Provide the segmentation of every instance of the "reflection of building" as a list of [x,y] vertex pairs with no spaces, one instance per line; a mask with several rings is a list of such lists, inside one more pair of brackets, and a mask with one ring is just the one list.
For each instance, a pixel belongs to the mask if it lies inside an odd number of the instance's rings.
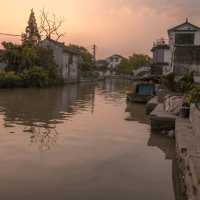
[[53,50],[54,57],[55,61],[59,68],[59,73],[62,79],[66,82],[78,82],[80,77],[79,71],[80,72],[79,68],[80,62],[80,55],[73,51],[63,43],[61,43],[51,39],[46,39],[41,42],[41,46],[49,48]]
[[163,40],[158,41],[160,42],[155,43],[153,49],[152,48],[154,60],[153,71],[157,72],[158,74],[162,74],[166,75],[170,73],[175,73],[176,76],[182,76],[188,72],[194,71],[196,76],[200,76],[200,28],[190,23],[189,23],[188,19],[184,23],[168,30],[169,44],[168,44]]

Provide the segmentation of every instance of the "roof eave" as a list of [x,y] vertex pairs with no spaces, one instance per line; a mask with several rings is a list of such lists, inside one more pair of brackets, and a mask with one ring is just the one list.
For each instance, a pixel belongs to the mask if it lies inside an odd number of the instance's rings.
[[168,29],[168,33],[175,31],[177,31],[175,30],[182,26],[186,25],[190,25],[196,29],[198,29],[193,31],[195,31],[200,30],[200,27],[199,27],[188,22],[184,22],[186,23],[183,23],[179,25],[172,28]]

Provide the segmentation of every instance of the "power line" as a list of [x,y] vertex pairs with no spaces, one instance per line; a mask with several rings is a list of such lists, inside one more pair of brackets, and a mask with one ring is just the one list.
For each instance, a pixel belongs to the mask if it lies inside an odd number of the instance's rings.
[[21,35],[13,34],[5,33],[1,33],[0,31],[0,35],[2,35],[14,37],[21,37]]

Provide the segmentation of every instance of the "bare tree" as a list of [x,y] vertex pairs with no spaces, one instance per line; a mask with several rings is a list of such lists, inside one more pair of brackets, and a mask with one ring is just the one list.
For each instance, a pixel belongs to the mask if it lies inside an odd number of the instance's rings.
[[40,19],[40,34],[45,37],[50,39],[54,38],[57,42],[61,37],[65,36],[63,35],[65,34],[60,32],[60,28],[61,28],[64,22],[64,19],[61,19],[57,18],[55,14],[49,14],[49,12],[44,9],[41,10]]

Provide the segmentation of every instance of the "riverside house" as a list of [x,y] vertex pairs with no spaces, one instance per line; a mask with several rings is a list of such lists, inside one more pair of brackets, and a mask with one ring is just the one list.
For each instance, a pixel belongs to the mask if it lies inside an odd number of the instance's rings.
[[[195,80],[198,82],[200,75],[200,27],[192,24],[187,20],[183,23],[168,30],[168,35],[169,43],[165,42],[164,40],[159,42],[154,43],[154,46],[152,50],[154,63],[159,64],[159,74],[166,75],[170,73],[174,73],[177,78],[182,76],[188,72],[194,72]],[[153,65],[152,68],[155,72],[155,65]]]
[[168,68],[170,64],[170,55],[169,46],[163,38],[162,38],[153,43],[153,48],[151,50],[153,54],[153,63],[151,69],[151,73],[152,75],[161,76],[163,74],[164,70],[164,69],[168,69]]
[[106,62],[108,63],[107,68],[108,69],[107,74],[110,75],[116,75],[117,68],[121,63],[123,59],[124,58],[120,55],[114,54],[116,55],[109,56],[111,57],[106,58]]
[[114,54],[116,55],[113,55],[103,60],[98,60],[96,63],[96,65],[98,69],[99,74],[101,75],[104,74],[102,75],[109,76],[116,75],[117,69],[117,68],[121,63],[124,58],[120,55]]
[[46,47],[52,49],[55,61],[59,68],[59,73],[60,77],[64,80],[65,83],[74,83],[79,82],[80,78],[80,64],[81,60],[80,55],[75,52],[63,43],[50,39],[46,39],[42,41],[41,42],[41,46]]

